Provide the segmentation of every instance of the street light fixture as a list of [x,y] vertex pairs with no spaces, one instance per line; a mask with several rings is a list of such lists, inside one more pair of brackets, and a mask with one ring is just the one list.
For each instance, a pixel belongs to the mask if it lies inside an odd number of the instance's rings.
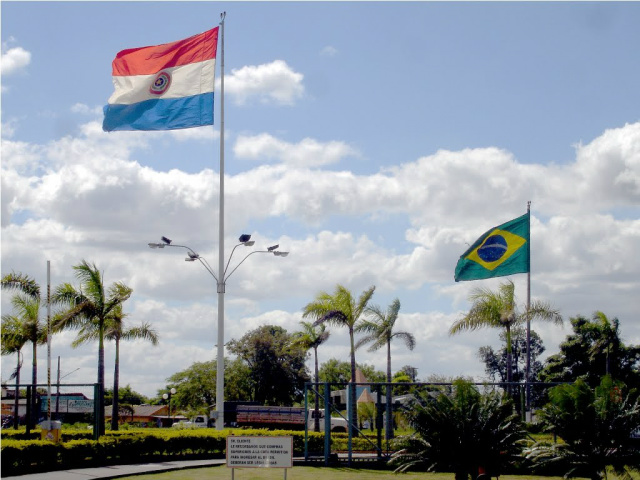
[[171,399],[173,394],[174,396],[176,392],[176,388],[171,388],[168,392],[163,394],[163,399],[168,400],[168,408],[169,424],[172,425],[171,406]]
[[224,297],[226,282],[230,277],[248,257],[256,253],[270,253],[275,256],[286,257],[290,252],[278,251],[279,245],[270,246],[265,250],[255,250],[249,253],[228,273],[229,266],[234,253],[237,247],[242,246],[250,247],[254,245],[255,241],[251,240],[251,234],[243,234],[238,238],[239,243],[235,245],[230,254],[224,269],[222,268],[223,262],[223,257],[219,258],[219,275],[217,276],[205,258],[201,256],[188,246],[183,245],[173,244],[171,240],[163,236],[161,238],[163,243],[148,243],[148,246],[153,249],[167,247],[177,247],[187,249],[187,256],[184,261],[190,262],[199,261],[216,281],[218,297],[218,328],[217,351],[216,386],[216,429],[222,430],[224,426]]

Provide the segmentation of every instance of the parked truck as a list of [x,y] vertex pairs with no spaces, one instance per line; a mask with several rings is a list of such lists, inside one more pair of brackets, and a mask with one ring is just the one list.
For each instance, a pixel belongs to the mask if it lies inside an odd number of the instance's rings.
[[[311,431],[314,428],[315,410],[309,409],[305,419],[305,409],[302,407],[283,407],[267,406],[245,405],[237,405],[237,413],[236,422],[239,427],[248,427],[293,430],[303,430],[306,424]],[[331,432],[347,432],[347,421],[339,417],[330,417]],[[320,428],[324,432],[325,424],[325,413],[323,408],[319,410]]]

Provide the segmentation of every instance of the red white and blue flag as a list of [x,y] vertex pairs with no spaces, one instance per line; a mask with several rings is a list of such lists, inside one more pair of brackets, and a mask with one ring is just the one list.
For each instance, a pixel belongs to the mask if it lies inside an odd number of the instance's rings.
[[112,73],[115,90],[104,109],[103,131],[132,130],[168,130],[194,127],[213,124],[213,110],[215,66],[219,26],[200,34],[178,41],[161,45],[121,50],[112,63]]

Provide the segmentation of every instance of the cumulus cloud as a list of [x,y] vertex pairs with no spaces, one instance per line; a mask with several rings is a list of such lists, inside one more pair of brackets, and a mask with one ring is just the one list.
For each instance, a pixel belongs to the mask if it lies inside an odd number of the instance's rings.
[[234,146],[234,153],[239,158],[264,161],[274,159],[295,167],[309,167],[327,165],[338,163],[343,157],[360,155],[356,150],[343,142],[333,141],[323,143],[311,138],[305,138],[295,145],[276,138],[269,134],[264,133],[259,135],[251,136],[239,135]]
[[[640,222],[638,214],[640,123],[606,131],[591,142],[577,147],[575,162],[563,166],[522,164],[509,152],[495,147],[436,152],[375,173],[359,174],[327,168],[347,156],[358,156],[358,152],[347,144],[306,139],[291,144],[270,134],[238,137],[233,153],[237,158],[277,160],[227,176],[225,184],[227,245],[235,245],[238,231],[254,234],[258,248],[277,243],[292,253],[286,258],[255,254],[234,275],[227,288],[228,339],[266,322],[296,329],[302,307],[321,289],[330,290],[342,282],[356,293],[376,284],[376,303],[383,304],[402,293],[401,328],[419,333],[420,341],[430,346],[406,362],[423,366],[421,372],[461,374],[460,357],[475,365],[479,336],[459,336],[453,346],[445,330],[464,303],[472,282],[452,284],[454,263],[471,242],[490,227],[524,213],[527,200],[533,200],[532,231],[533,295],[551,301],[568,316],[599,309],[625,320],[636,314],[627,298],[640,288]],[[79,134],[41,145],[3,138],[2,151],[2,267],[41,275],[47,260],[52,261],[55,282],[74,281],[70,267],[85,257],[104,269],[106,282],[123,281],[135,288],[131,301],[132,321],[150,320],[158,329],[163,343],[162,353],[148,345],[134,345],[139,370],[148,363],[147,393],[161,387],[165,376],[156,374],[160,367],[169,374],[194,362],[214,358],[216,329],[215,281],[199,264],[182,262],[182,248],[148,249],[162,234],[187,244],[214,264],[217,257],[218,174],[210,169],[189,173],[176,169],[163,173],[136,160],[153,144],[169,137],[165,134],[105,134],[97,121],[83,125]],[[390,248],[367,228],[369,223],[386,232],[398,218],[405,218],[404,245]],[[627,342],[640,344],[640,331],[624,325]],[[336,333],[327,353],[342,349],[345,336]],[[427,286],[432,286],[438,307],[421,299]],[[230,268],[238,264],[247,252],[242,248],[236,252]],[[377,362],[376,356],[363,353],[359,361]],[[619,218],[614,212],[622,207],[630,214]],[[277,227],[259,227],[278,217]],[[415,294],[412,308],[405,300]]]
[[9,47],[7,43],[2,43],[2,51],[0,59],[1,72],[3,76],[7,76],[16,74],[25,70],[31,61],[31,53],[23,48],[21,47]]
[[276,60],[270,63],[254,66],[245,66],[241,68],[232,70],[230,74],[225,76],[225,94],[229,94],[239,105],[247,103],[254,99],[261,103],[265,103],[285,105],[292,105],[304,95],[303,74],[296,72],[284,60]]

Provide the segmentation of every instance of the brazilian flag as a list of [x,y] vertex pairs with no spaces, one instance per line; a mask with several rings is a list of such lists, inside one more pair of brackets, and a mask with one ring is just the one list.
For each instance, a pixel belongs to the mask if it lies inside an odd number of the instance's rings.
[[530,212],[522,216],[491,229],[481,236],[460,258],[456,266],[454,278],[456,282],[461,281],[476,280],[529,272],[530,268]]

